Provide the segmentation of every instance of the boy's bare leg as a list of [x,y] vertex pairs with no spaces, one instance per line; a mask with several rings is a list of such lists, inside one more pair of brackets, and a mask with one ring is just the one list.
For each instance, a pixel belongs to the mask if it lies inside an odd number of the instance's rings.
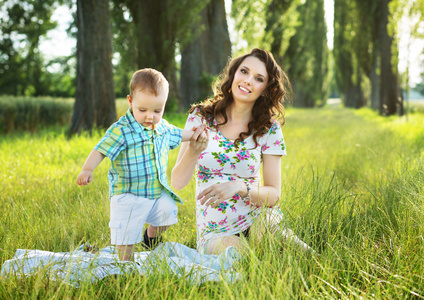
[[167,230],[170,226],[155,226],[149,225],[147,229],[144,231],[143,235],[142,246],[147,249],[154,250],[158,245],[162,243],[163,239],[161,235],[161,234]]
[[167,230],[170,226],[160,226],[156,227],[156,226],[149,225],[148,230],[147,228],[147,233],[148,237],[153,238],[153,237],[157,237],[159,236]]
[[133,246],[135,245],[118,245],[116,246],[118,253],[119,259],[122,261],[129,261],[134,259]]

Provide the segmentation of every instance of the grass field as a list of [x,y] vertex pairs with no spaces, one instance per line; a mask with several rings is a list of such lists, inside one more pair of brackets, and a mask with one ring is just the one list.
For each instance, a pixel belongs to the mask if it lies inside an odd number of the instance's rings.
[[[321,254],[319,259],[300,253],[290,243],[281,247],[272,236],[266,236],[260,245],[252,245],[252,253],[237,266],[237,271],[244,275],[240,281],[230,285],[225,282],[188,285],[183,280],[165,272],[147,277],[129,275],[92,284],[83,284],[77,289],[59,282],[50,281],[41,274],[27,278],[0,278],[0,299],[20,298],[95,298],[202,299],[335,299],[339,298],[366,299],[397,299],[424,298],[424,114],[413,113],[407,118],[384,118],[367,109],[351,110],[335,106],[322,109],[301,110],[289,109],[286,116],[286,124],[283,128],[288,154],[282,161],[283,187],[280,205],[292,230]],[[95,172],[93,182],[87,187],[78,187],[75,180],[89,152],[101,136],[102,132],[66,139],[66,128],[51,128],[35,133],[18,133],[0,137],[0,263],[12,258],[16,249],[38,249],[57,252],[69,252],[85,241],[103,247],[109,244],[109,213],[107,173],[109,162],[105,160]],[[185,200],[185,205],[179,207],[179,223],[165,233],[165,241],[173,241],[195,247],[194,181],[178,194]],[[176,115],[166,118],[173,123],[183,127],[185,117]],[[175,162],[177,151],[171,151],[170,169]]]

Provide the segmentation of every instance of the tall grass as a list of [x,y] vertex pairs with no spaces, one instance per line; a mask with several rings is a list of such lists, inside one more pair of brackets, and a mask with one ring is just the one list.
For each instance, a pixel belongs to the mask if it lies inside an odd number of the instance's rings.
[[[411,114],[408,119],[383,118],[368,110],[352,110],[340,108],[317,110],[289,109],[283,129],[289,155],[282,160],[283,188],[280,205],[292,230],[321,254],[319,258],[308,256],[289,243],[281,246],[274,236],[267,234],[261,243],[252,245],[251,252],[236,269],[244,278],[232,285],[224,281],[193,286],[167,272],[163,272],[146,277],[128,275],[113,279],[107,279],[95,284],[84,284],[78,289],[48,279],[42,273],[28,278],[0,278],[0,298],[140,298],[181,299],[238,298],[281,299],[304,298],[376,298],[387,299],[420,298],[424,297],[424,152],[424,126],[422,114]],[[76,185],[75,180],[89,152],[101,136],[102,132],[66,139],[65,128],[53,128],[35,133],[21,133],[0,138],[0,188],[0,264],[12,257],[16,249],[38,249],[66,253],[86,241],[101,247],[109,244],[108,220],[109,216],[108,189],[106,175],[110,163],[106,160],[96,169],[94,181],[88,186],[83,188]],[[179,223],[170,228],[165,235],[165,240],[179,242],[195,248],[194,184],[194,180],[180,193],[186,204],[179,208]],[[168,116],[170,122],[183,127],[185,116]],[[171,151],[170,169],[175,162],[178,151]]]
[[0,134],[23,130],[28,131],[35,131],[41,128],[49,126],[67,124],[71,119],[73,103],[73,99],[69,98],[33,97],[25,97],[3,96],[0,95]]

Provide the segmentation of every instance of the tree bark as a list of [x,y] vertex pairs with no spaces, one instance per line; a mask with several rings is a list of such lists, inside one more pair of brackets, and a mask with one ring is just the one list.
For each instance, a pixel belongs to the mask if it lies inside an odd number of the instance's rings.
[[112,55],[112,38],[109,5],[108,0],[77,0],[77,25],[78,29],[77,38],[77,85],[73,116],[70,130],[70,134],[80,133],[84,130],[91,131],[94,126],[105,128],[111,125],[116,119],[116,112],[114,88],[112,65],[111,61]]
[[378,63],[378,54],[375,50],[374,54],[375,56],[374,64],[371,70],[369,77],[371,85],[371,93],[370,97],[371,103],[371,108],[377,111],[378,111],[381,105],[380,102],[380,77],[377,73]]
[[[327,99],[327,93],[325,89],[328,81],[328,66],[327,62],[328,54],[328,48],[326,44],[326,30],[325,26],[323,0],[317,1],[307,1],[296,7],[299,14],[298,26],[295,28],[296,32],[290,39],[289,45],[282,58],[282,67],[288,74],[292,82],[294,91],[294,97],[293,106],[298,107],[312,107],[322,105]],[[273,37],[273,43],[270,47],[282,47],[279,40],[274,34],[278,35],[285,28],[278,29],[277,26],[283,26],[281,20],[277,23],[268,17],[267,28],[272,31]],[[274,57],[280,59],[278,54],[273,53]],[[269,9],[276,9],[275,5]]]
[[366,106],[366,99],[363,91],[361,87],[360,71],[356,72],[358,73],[359,78],[357,83],[350,82],[350,85],[344,94],[344,104],[346,107],[355,108],[357,109]]
[[169,91],[169,98],[179,98],[178,82],[176,74],[175,54],[176,48],[176,28],[172,28],[171,18],[176,18],[181,17],[173,14],[169,7],[169,0],[145,0],[141,1],[127,1],[128,7],[134,20],[134,24],[136,28],[137,36],[136,44],[137,48],[137,66],[139,69],[144,68],[154,68],[163,73],[165,77],[168,81],[170,86]]
[[225,5],[224,0],[211,0],[201,14],[202,17],[201,24],[196,24],[192,29],[194,33],[200,26],[204,26],[204,31],[201,32],[199,36],[182,48],[180,88],[181,97],[180,108],[183,111],[187,110],[191,104],[202,100],[211,95],[211,80],[212,76],[218,75],[224,68],[231,54],[231,45],[226,18]]
[[270,47],[270,51],[273,55],[278,64],[281,66],[283,65],[284,56],[282,50],[283,43],[284,37],[284,30],[283,25],[281,21],[281,16],[285,14],[290,7],[290,6],[294,5],[295,1],[291,0],[282,1],[278,0],[272,0],[268,7],[268,11],[266,15],[266,23],[265,32],[272,32],[272,41]]
[[387,27],[388,23],[389,11],[388,5],[391,0],[380,0],[380,10],[381,14],[380,25],[380,48],[381,68],[380,105],[380,114],[388,116],[396,113],[398,91],[397,90],[398,86],[396,73],[393,70],[392,61],[391,63],[392,55],[391,47],[393,38],[388,33]]

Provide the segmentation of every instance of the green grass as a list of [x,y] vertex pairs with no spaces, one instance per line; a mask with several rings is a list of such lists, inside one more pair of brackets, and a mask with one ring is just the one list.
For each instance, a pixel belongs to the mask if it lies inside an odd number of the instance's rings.
[[[293,231],[323,255],[318,259],[309,257],[288,243],[281,248],[274,237],[268,235],[259,245],[252,245],[252,252],[236,269],[245,277],[233,285],[223,282],[192,286],[167,272],[146,277],[130,275],[93,284],[84,284],[78,289],[48,279],[42,273],[26,278],[0,278],[0,298],[89,298],[230,299],[354,298],[405,299],[424,297],[424,130],[423,115],[419,113],[412,114],[407,118],[384,118],[367,109],[355,110],[339,108],[305,110],[288,109],[283,132],[286,140],[288,156],[282,159],[282,198],[279,204],[285,214],[287,223]],[[102,132],[66,139],[66,128],[57,127],[30,133],[21,133],[0,137],[0,189],[0,263],[12,258],[16,249],[38,249],[57,252],[68,252],[86,241],[104,248],[109,242],[109,213],[107,171],[110,163],[106,160],[96,169],[94,181],[88,187],[79,187],[75,180],[89,152],[102,135]],[[180,194],[185,201],[185,205],[179,207],[179,223],[168,230],[164,239],[195,247],[194,179]],[[171,115],[166,118],[175,125],[184,126],[185,116]],[[174,164],[178,151],[171,151],[170,168]]]

